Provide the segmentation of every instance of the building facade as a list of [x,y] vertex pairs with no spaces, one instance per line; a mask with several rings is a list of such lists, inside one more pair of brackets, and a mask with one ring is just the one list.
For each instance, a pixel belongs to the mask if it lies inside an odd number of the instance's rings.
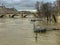
[[0,6],[0,15],[12,14],[16,14],[17,12],[18,11],[14,8],[7,8],[4,6]]

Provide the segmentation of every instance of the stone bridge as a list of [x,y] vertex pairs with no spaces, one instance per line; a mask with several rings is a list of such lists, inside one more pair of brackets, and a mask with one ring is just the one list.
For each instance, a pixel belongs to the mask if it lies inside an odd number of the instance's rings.
[[14,18],[16,16],[23,17],[21,18],[26,18],[28,16],[32,15],[33,16],[37,16],[34,14],[1,14],[0,17],[1,18],[5,17],[10,18]]

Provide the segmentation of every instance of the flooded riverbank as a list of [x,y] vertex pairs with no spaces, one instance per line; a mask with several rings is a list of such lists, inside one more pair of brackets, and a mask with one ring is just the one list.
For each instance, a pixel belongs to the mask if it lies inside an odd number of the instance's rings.
[[[8,18],[9,19],[6,18],[4,19],[0,19],[0,45],[60,45],[60,30],[54,31],[49,31],[45,33],[41,33],[37,35],[37,39],[38,37],[37,41],[36,43],[35,37],[35,33],[33,31],[33,24],[30,20],[32,19],[28,18],[24,18],[16,19],[10,18],[12,19]],[[60,25],[60,24],[59,23],[59,25]]]

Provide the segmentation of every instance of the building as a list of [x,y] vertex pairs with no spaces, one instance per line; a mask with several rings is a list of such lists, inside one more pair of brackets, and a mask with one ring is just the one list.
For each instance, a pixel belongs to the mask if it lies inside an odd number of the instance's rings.
[[0,6],[0,15],[4,15],[6,12],[5,7],[4,6]]
[[6,8],[6,14],[16,14],[17,12],[18,11],[14,8]]
[[17,12],[18,11],[14,8],[7,8],[4,6],[0,6],[0,15],[12,14],[16,14]]

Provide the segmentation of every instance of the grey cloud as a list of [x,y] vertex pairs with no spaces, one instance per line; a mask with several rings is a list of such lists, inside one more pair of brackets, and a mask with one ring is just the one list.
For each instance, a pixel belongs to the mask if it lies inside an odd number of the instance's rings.
[[[0,3],[3,3],[6,7],[15,7],[17,10],[20,10],[20,9],[35,9],[35,3],[36,3],[36,1],[41,1],[41,0],[0,0]],[[46,1],[46,0],[45,0]],[[48,0],[47,0],[48,1]],[[51,1],[51,0],[50,1]],[[0,4],[1,5],[1,4]]]

